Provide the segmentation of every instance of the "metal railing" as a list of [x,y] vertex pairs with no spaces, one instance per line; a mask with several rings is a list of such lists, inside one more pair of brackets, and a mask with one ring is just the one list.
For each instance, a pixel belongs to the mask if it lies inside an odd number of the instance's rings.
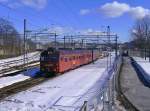
[[[112,108],[114,104],[114,92],[116,88],[115,87],[116,83],[115,85],[115,77],[119,71],[122,63],[122,59],[121,56],[118,56],[113,63],[108,69],[108,71],[105,71],[105,74],[108,76],[104,79],[106,79],[103,83],[103,85],[101,86],[97,84],[99,86],[100,90],[96,92],[98,93],[97,94],[93,94],[95,95],[90,99],[88,101],[84,101],[84,103],[81,108],[80,111],[87,111],[91,110],[95,111],[99,110],[97,111],[103,111],[108,110],[106,111],[110,111],[114,110]],[[102,82],[102,79],[100,79],[99,82]]]
[[[101,77],[93,84],[91,88],[89,88],[86,92],[81,95],[75,96],[63,96],[56,100],[52,106],[55,110],[55,108],[58,110],[62,110],[79,111],[91,111],[89,110],[98,111],[105,111],[103,110],[112,111],[113,109],[114,100],[115,82],[115,76],[118,71],[120,67],[121,61],[121,57],[117,57],[114,61],[112,61],[110,66],[104,71]],[[63,104],[62,101],[64,101],[65,99],[65,101],[70,100],[68,104],[66,106],[66,103]]]

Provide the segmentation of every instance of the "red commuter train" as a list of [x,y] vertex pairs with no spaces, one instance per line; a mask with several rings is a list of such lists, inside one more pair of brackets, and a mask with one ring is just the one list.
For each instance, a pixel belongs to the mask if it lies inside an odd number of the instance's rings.
[[40,70],[43,72],[44,76],[51,76],[52,74],[61,73],[62,73],[69,70],[74,69],[82,65],[87,64],[97,59],[101,56],[102,56],[102,55],[98,49],[73,49],[75,50],[69,49],[62,49],[48,48],[48,49],[44,51],[41,53],[40,62]]

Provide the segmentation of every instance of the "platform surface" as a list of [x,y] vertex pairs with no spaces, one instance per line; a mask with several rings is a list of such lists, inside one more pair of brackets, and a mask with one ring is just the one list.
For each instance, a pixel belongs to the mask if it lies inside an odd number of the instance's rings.
[[127,57],[125,58],[124,59],[123,67],[120,78],[122,90],[125,95],[128,99],[138,110],[143,111],[150,111],[150,88],[147,87],[143,85],[143,84],[138,77],[136,72],[135,70],[131,64],[131,60]]

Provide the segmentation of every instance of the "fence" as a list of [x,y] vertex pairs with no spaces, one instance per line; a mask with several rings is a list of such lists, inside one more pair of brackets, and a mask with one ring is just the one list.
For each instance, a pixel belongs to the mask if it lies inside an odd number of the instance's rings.
[[[119,71],[121,64],[122,60],[120,56],[118,56],[107,68],[103,73],[101,77],[99,77],[99,78],[91,88],[83,94],[82,95],[74,96],[63,96],[61,97],[52,105],[54,109],[59,110],[76,111],[103,111],[109,111],[113,110],[114,100],[115,82],[115,77],[116,75]],[[67,101],[67,105],[66,107],[66,103]],[[65,100],[65,104],[64,102]]]
[[135,50],[129,50],[129,55],[133,57],[133,56],[136,57],[140,57],[144,58],[146,59],[144,60],[149,59],[150,62],[150,49],[137,49]]
[[[91,110],[95,111],[99,110],[97,111],[101,111],[104,110],[102,111],[108,110],[106,111],[111,111],[113,110],[114,100],[114,92],[116,88],[115,89],[115,85],[116,77],[114,76],[118,75],[122,62],[122,57],[120,56],[118,56],[114,61],[112,65],[105,71],[103,75],[106,75],[100,79],[99,80],[95,85],[95,88],[97,88],[97,91],[93,92],[95,91],[92,92],[93,96],[94,97],[92,97],[86,101],[84,103],[80,110],[81,111],[87,111]],[[89,95],[89,92],[88,93]]]

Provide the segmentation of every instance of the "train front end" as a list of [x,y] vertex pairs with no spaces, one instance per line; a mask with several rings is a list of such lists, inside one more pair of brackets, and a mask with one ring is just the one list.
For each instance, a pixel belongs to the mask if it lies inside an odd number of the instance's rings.
[[51,48],[47,50],[42,52],[41,54],[40,61],[40,69],[44,76],[51,76],[56,74],[57,72],[58,74],[59,57],[59,52],[54,49]]

